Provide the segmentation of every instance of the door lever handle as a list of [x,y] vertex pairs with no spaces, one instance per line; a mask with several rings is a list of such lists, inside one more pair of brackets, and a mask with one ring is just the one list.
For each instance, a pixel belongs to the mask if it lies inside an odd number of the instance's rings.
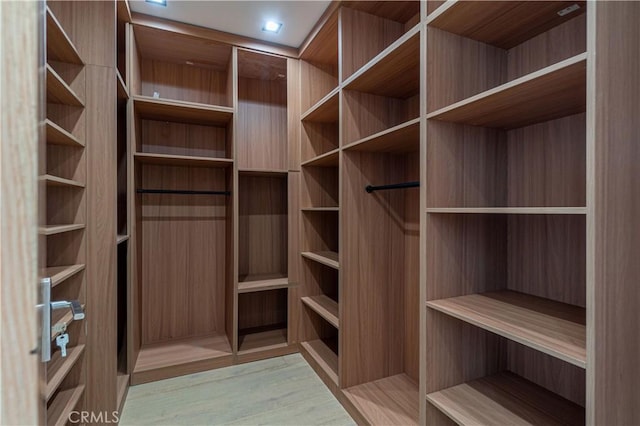
[[72,312],[73,320],[81,320],[85,318],[85,314],[84,309],[78,300],[72,300],[70,301],[57,301],[51,302],[51,309],[53,310],[69,308]]

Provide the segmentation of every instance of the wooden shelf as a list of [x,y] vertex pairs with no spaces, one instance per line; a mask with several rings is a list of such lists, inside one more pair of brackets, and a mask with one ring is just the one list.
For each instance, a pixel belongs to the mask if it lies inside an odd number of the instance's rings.
[[526,424],[537,425],[585,425],[585,412],[584,408],[510,372],[505,372],[482,378],[427,395],[427,400],[459,425],[522,425]]
[[186,166],[205,167],[213,167],[218,168],[223,167],[231,167],[234,161],[230,159],[219,158],[173,155],[138,152],[134,154],[134,159],[142,163],[161,165]]
[[344,146],[344,150],[375,152],[386,152],[401,153],[419,151],[420,125],[420,118],[416,118],[354,142]]
[[300,254],[304,257],[330,267],[334,269],[339,269],[338,253],[329,251],[321,251],[319,252],[303,252]]
[[216,106],[190,102],[154,98],[146,96],[134,95],[133,97],[135,109],[141,118],[154,120],[218,126],[222,125],[226,125],[232,120],[233,114],[233,108],[221,106]]
[[245,293],[263,291],[284,288],[289,288],[289,281],[287,275],[277,274],[271,274],[269,275],[251,275],[240,277],[238,285],[238,293]]
[[70,414],[75,408],[83,395],[85,387],[83,384],[67,390],[64,390],[59,392],[47,410],[47,425],[62,426],[68,423]]
[[586,52],[497,87],[428,114],[426,118],[478,126],[512,129],[583,112],[586,107]]
[[329,377],[337,386],[338,382],[338,356],[321,340],[312,340],[314,341],[302,342],[300,343],[301,347],[314,359],[317,364]]
[[66,357],[61,357],[60,352],[57,352],[53,359],[47,364],[47,377],[48,379],[45,392],[47,402],[54,394],[64,379],[71,370],[84,351],[86,345],[80,345],[74,347],[68,348]]
[[301,116],[301,121],[315,122],[320,123],[335,123],[339,121],[339,88],[336,88],[329,93],[314,105]]
[[286,177],[288,174],[288,170],[264,169],[256,169],[242,168],[238,168],[239,173],[245,176],[271,177]]
[[41,175],[39,179],[45,182],[47,186],[52,187],[63,187],[80,188],[84,188],[86,185],[80,182],[51,175],[46,175],[42,176]]
[[339,164],[339,155],[340,149],[338,148],[301,163],[301,166],[329,167],[337,167]]
[[85,264],[75,264],[73,265],[63,266],[59,266],[47,267],[41,271],[41,277],[50,277],[52,282],[52,288],[69,278],[85,269]]
[[301,301],[336,328],[339,328],[339,314],[338,303],[332,299],[324,295],[317,295],[319,296],[302,297]]
[[512,291],[498,291],[437,300],[427,302],[427,306],[446,314],[570,363],[582,368],[586,368],[586,344],[585,309],[575,306]]
[[532,214],[555,215],[559,214],[576,215],[586,215],[586,207],[466,207],[464,208],[427,208],[427,213],[440,214]]
[[418,25],[384,50],[345,81],[343,87],[346,89],[359,91],[377,95],[404,99],[419,94],[420,82],[420,26]]
[[255,333],[241,334],[238,341],[238,354],[240,355],[258,351],[263,351],[275,349],[288,346],[287,333],[287,328],[279,328],[279,329],[264,331]]
[[344,394],[360,413],[366,417],[370,424],[391,425],[417,425],[419,421],[419,392],[418,387],[406,374],[399,374],[345,389]]
[[83,62],[76,48],[49,7],[46,8],[47,48],[47,59],[68,63],[83,65]]
[[129,240],[129,235],[117,235],[116,240],[117,245],[122,243],[128,240]]
[[68,225],[48,225],[44,227],[39,227],[39,234],[48,236],[62,233],[80,230],[85,228],[85,224],[72,224]]
[[55,71],[49,64],[46,64],[46,71],[47,102],[52,103],[73,106],[83,107],[84,103],[73,90]]
[[[586,1],[529,2],[525,1],[501,2],[485,2],[447,1],[427,17],[427,25],[433,27],[499,47],[505,49],[509,49],[583,13],[586,11]],[[579,10],[560,17],[557,12],[576,3],[581,6]]]
[[[141,347],[134,370],[132,384],[136,384],[151,380],[156,380],[211,368],[218,365],[215,360],[223,363],[219,366],[231,365],[232,349],[225,334],[218,334],[209,336],[178,340],[148,345]],[[146,375],[142,373],[151,373]]]
[[73,135],[67,131],[50,120],[46,118],[45,123],[47,144],[60,145],[80,147],[84,147],[83,143]]
[[118,99],[124,100],[129,99],[129,90],[122,77],[119,70],[116,69],[117,85],[118,95]]
[[310,207],[306,208],[301,208],[302,213],[303,212],[339,212],[341,208],[337,207]]

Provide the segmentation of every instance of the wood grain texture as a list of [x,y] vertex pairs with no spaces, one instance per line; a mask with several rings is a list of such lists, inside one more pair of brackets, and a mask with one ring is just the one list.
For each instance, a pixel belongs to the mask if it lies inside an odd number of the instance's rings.
[[388,46],[401,37],[405,30],[403,24],[358,10],[345,7],[341,9],[341,50],[342,80],[344,81]]
[[287,128],[288,150],[288,171],[300,171],[301,153],[302,148],[301,145],[301,126],[299,119],[301,112],[301,103],[300,94],[301,88],[300,63],[298,60],[288,59],[286,72],[287,78]]
[[333,12],[322,25],[314,36],[302,50],[299,55],[301,59],[326,64],[333,64],[337,66],[339,60],[338,55],[338,12]]
[[47,58],[53,60],[69,63],[74,63],[80,65],[84,64],[74,44],[69,37],[62,26],[49,7],[46,7],[46,26],[47,48]]
[[68,146],[80,147],[84,146],[83,142],[76,137],[72,134],[55,123],[48,119],[45,120],[46,132],[47,143],[52,144]]
[[303,350],[303,354],[304,354],[310,357],[314,360],[316,366],[320,368],[337,387],[338,381],[338,355],[330,349],[322,340],[313,340],[306,342],[301,342],[300,345]]
[[288,311],[287,288],[259,292],[245,293],[238,296],[238,325],[239,347],[242,340],[241,336],[245,335],[286,328]]
[[324,295],[317,296],[312,296],[302,297],[301,300],[304,304],[323,318],[336,328],[339,328],[339,324],[338,303],[332,299]]
[[316,167],[306,166],[302,167],[301,180],[301,196],[300,203],[302,207],[333,207],[338,206],[338,167]]
[[277,349],[283,347],[287,347],[287,328],[278,328],[278,329],[246,334],[239,336],[239,351],[244,355],[258,351]]
[[287,75],[288,59],[280,56],[238,48],[237,71],[237,77],[242,78],[264,80],[270,81],[277,80],[287,80]]
[[[141,303],[142,308],[141,341],[145,344],[220,332],[225,328],[225,294],[227,239],[226,230],[228,225],[227,208],[228,200],[223,196],[156,195],[138,195],[140,220],[139,231]],[[225,170],[218,169],[144,165],[141,170],[139,185],[145,188],[160,189],[228,190]]]
[[416,118],[354,142],[343,147],[344,150],[376,152],[390,152],[392,153],[415,152],[419,146],[420,118]]
[[170,121],[184,123],[215,126],[225,125],[231,121],[233,114],[233,109],[226,107],[219,107],[195,103],[155,99],[147,96],[134,96],[134,102],[136,114],[141,118],[151,120]]
[[[341,254],[348,261],[341,265],[342,296],[340,302],[344,307],[341,313],[341,386],[350,387],[405,372],[411,364],[411,374],[416,374],[418,351],[418,334],[407,329],[406,318],[412,318],[416,324],[420,306],[408,300],[408,293],[415,299],[418,283],[417,269],[419,205],[407,199],[417,197],[417,188],[368,194],[364,189],[366,185],[406,182],[419,179],[418,158],[415,154],[397,155],[360,152],[348,152],[343,155],[343,178],[341,206],[342,231]],[[364,329],[360,324],[369,324]]]
[[288,281],[291,285],[288,294],[288,342],[293,345],[299,341],[298,329],[300,305],[299,302],[299,292],[298,288],[302,280],[301,276],[302,260],[300,253],[301,238],[300,229],[301,224],[300,201],[300,172],[289,172],[288,175],[288,241]]
[[308,167],[338,167],[339,163],[339,153],[341,149],[337,148],[330,151],[321,154],[305,161],[300,165]]
[[53,401],[49,406],[47,410],[47,414],[48,424],[57,426],[61,426],[67,424],[69,420],[69,416],[74,409],[78,406],[84,396],[84,392],[86,388],[84,384],[77,387],[61,391],[56,396]]
[[280,80],[263,80],[239,78],[238,85],[238,107],[236,133],[237,155],[239,167],[257,169],[288,170],[287,105],[287,82]]
[[47,64],[46,69],[47,102],[57,104],[81,107],[84,107],[84,102],[53,68]]
[[586,368],[586,344],[585,311],[581,308],[523,294],[512,292],[492,292],[476,295],[470,295],[427,302],[427,306],[500,335],[507,338],[557,357],[575,365]]
[[574,57],[535,72],[431,113],[426,117],[441,120],[479,126],[506,128],[515,128],[579,113],[585,111],[586,101],[585,81],[586,77],[586,53]]
[[[452,1],[448,2],[429,17],[427,21],[430,26],[505,49],[513,47],[564,22],[572,19],[585,12],[586,2],[558,1],[551,2],[537,1],[517,1],[505,3],[498,1],[478,2]],[[564,16],[559,16],[557,12],[574,4],[578,4],[580,9]]]
[[437,407],[458,424],[499,424],[522,425],[538,424],[559,425],[584,425],[584,409],[514,374],[507,372],[479,379],[434,393],[427,395],[428,401]]
[[301,112],[305,113],[329,94],[338,87],[338,73],[337,64],[323,64],[301,60],[300,64],[301,86],[300,90],[301,108]]
[[399,374],[357,386],[348,388],[343,391],[345,395],[372,425],[384,424],[418,425],[419,401],[418,388],[415,383],[404,374]]
[[44,162],[39,163],[45,143],[42,125],[44,116],[40,103],[39,85],[44,75],[36,72],[39,66],[38,43],[40,16],[44,11],[41,4],[34,3],[2,2],[0,6],[0,23],[3,35],[0,39],[0,50],[4,59],[0,65],[0,89],[3,95],[0,101],[2,112],[0,119],[0,256],[3,260],[0,275],[0,300],[2,335],[12,343],[0,346],[2,366],[0,405],[0,424],[41,424],[44,420],[40,383],[42,369],[37,355],[27,355],[35,348],[38,341],[38,317],[32,309],[38,302],[38,269],[43,267],[42,257],[44,237],[38,237],[36,226],[44,224],[44,215],[38,215],[44,206],[39,203],[44,185],[38,185],[37,176],[44,172]]
[[637,158],[640,133],[637,118],[640,113],[636,95],[640,89],[638,78],[640,64],[638,57],[640,30],[637,24],[640,14],[640,4],[633,2],[589,4],[589,13],[593,13],[589,25],[589,32],[592,36],[589,47],[591,66],[589,73],[590,100],[588,122],[593,124],[588,129],[589,186],[588,204],[589,208],[587,264],[591,265],[588,271],[587,290],[588,324],[590,324],[588,356],[591,369],[587,371],[587,422],[596,424],[605,422],[623,424],[640,423],[635,379],[640,376],[640,367],[637,360],[640,355],[640,344],[637,338],[637,308],[640,298],[638,287],[639,265],[633,253],[637,253],[639,244],[637,223],[640,195]]
[[84,351],[86,345],[79,345],[68,349],[67,357],[63,358],[58,351],[53,355],[49,365],[47,367],[47,381],[45,393],[47,402],[53,395],[69,372],[74,366]]
[[419,13],[420,7],[419,1],[343,1],[342,6],[358,10],[380,17],[401,23],[405,23],[411,20]]

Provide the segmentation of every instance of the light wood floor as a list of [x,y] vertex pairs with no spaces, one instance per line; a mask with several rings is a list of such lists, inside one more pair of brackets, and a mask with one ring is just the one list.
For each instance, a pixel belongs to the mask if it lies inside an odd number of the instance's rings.
[[356,425],[351,418],[316,375],[300,354],[281,357],[130,387],[120,422],[121,426],[150,424],[157,425],[348,425]]

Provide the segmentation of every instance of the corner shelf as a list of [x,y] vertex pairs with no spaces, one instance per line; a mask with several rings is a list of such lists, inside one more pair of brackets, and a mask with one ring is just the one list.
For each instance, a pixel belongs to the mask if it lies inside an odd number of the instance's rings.
[[303,252],[300,254],[304,257],[334,269],[339,269],[338,253],[330,251],[322,251],[318,252]]
[[47,144],[58,145],[70,146],[79,147],[84,147],[83,143],[73,135],[55,123],[48,119],[45,120],[46,136]]
[[340,149],[338,148],[301,163],[301,166],[329,167],[337,167],[339,163],[339,153]]
[[562,214],[571,215],[586,215],[586,207],[476,207],[450,208],[446,208],[427,208],[427,213],[438,214],[523,214],[527,215],[531,214],[554,215]]
[[339,88],[335,88],[329,93],[315,104],[301,116],[301,121],[315,122],[320,123],[330,123],[338,121],[339,111]]
[[84,107],[84,103],[68,84],[61,78],[49,64],[46,64],[46,78],[47,98],[47,102],[72,106]]
[[83,183],[69,179],[62,178],[55,176],[47,174],[40,177],[40,181],[41,180],[45,182],[47,186],[54,187],[62,187],[79,188],[83,188],[86,186]]
[[[426,21],[429,26],[505,49],[509,49],[544,32],[585,12],[586,1],[526,2],[471,2],[454,0],[446,2],[430,14]],[[560,17],[557,12],[575,4],[582,6],[577,11]]]
[[509,129],[521,127],[586,111],[586,52],[575,56],[530,74],[427,114],[427,119],[432,119],[476,126],[492,127]]
[[238,284],[238,294],[270,290],[290,287],[289,286],[289,281],[287,276],[276,276],[272,275],[250,275],[245,277],[241,277]]
[[67,357],[62,358],[58,352],[55,359],[52,360],[47,366],[47,372],[48,380],[46,386],[45,394],[47,402],[52,397],[64,379],[71,370],[84,351],[86,345],[80,345],[67,349]]
[[418,93],[420,85],[419,71],[420,53],[420,25],[416,25],[413,29],[389,46],[346,80],[343,84],[344,89],[359,91],[382,96],[405,98],[412,96]]
[[186,166],[203,167],[211,167],[222,168],[231,167],[233,164],[233,160],[224,158],[203,157],[161,154],[136,152],[134,155],[135,160],[141,163],[161,165]]
[[321,340],[312,340],[314,341],[301,342],[300,345],[311,357],[336,385],[338,384],[338,356],[328,347],[326,343]]
[[41,277],[50,277],[52,281],[52,286],[54,287],[69,278],[85,269],[85,264],[74,264],[76,265],[62,266],[54,266],[45,268],[41,272]]
[[68,225],[48,225],[44,227],[39,227],[39,234],[48,236],[53,235],[84,229],[86,225],[82,224],[72,224]]
[[232,119],[234,110],[230,107],[216,106],[191,102],[173,100],[154,98],[148,96],[134,95],[133,97],[135,109],[141,118],[162,121],[167,121],[206,125],[227,125]]
[[497,291],[480,294],[475,294],[426,302],[428,307],[557,358],[582,368],[586,368],[586,342],[585,309],[580,307],[512,291]]
[[392,376],[348,388],[343,391],[345,396],[371,424],[401,425],[419,425],[419,393],[418,386],[405,374],[398,374]]
[[324,295],[302,297],[301,301],[311,309],[337,329],[339,328],[339,314],[338,303]]
[[416,118],[361,139],[344,146],[344,150],[375,152],[412,152],[416,151],[419,143],[420,131],[420,118]]
[[459,425],[545,424],[585,425],[585,412],[584,408],[510,372],[504,372],[498,374],[482,378],[426,395],[427,400]]
[[46,8],[47,48],[47,58],[62,62],[83,65],[83,62],[76,48],[49,7]]
[[83,384],[67,390],[59,391],[52,403],[47,410],[48,425],[58,426],[62,426],[68,423],[70,413],[74,410],[83,395],[85,387]]

